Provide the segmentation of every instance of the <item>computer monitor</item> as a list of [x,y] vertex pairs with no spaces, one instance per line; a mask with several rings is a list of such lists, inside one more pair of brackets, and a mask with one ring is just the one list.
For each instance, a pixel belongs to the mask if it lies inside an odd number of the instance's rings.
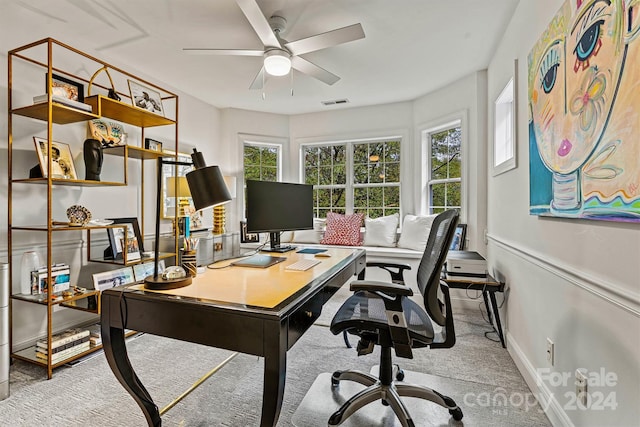
[[247,232],[251,233],[270,232],[270,252],[284,252],[295,249],[293,246],[280,246],[280,233],[284,231],[313,229],[313,186],[304,184],[247,180],[246,194],[247,210]]

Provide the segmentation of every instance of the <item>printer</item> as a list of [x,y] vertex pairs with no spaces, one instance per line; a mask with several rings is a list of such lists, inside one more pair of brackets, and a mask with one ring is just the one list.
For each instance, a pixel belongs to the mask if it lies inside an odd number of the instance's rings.
[[453,279],[467,280],[480,279],[486,279],[487,271],[487,263],[484,257],[475,251],[449,251],[447,257],[445,270],[448,278]]

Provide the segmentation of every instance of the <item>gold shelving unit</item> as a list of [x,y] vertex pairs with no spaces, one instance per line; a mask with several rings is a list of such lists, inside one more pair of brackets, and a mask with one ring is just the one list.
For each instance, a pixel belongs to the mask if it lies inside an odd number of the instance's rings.
[[[46,265],[52,265],[55,240],[62,232],[79,234],[68,234],[86,243],[88,261],[124,265],[130,265],[151,260],[147,258],[129,262],[125,260],[108,260],[90,255],[91,232],[123,225],[73,227],[53,220],[53,203],[58,187],[80,187],[84,188],[107,187],[120,187],[128,185],[127,163],[131,159],[142,161],[140,183],[142,195],[138,213],[144,218],[144,166],[146,160],[154,160],[164,155],[160,152],[143,148],[145,128],[160,126],[173,126],[175,131],[173,152],[178,153],[178,95],[88,54],[51,38],[47,38],[12,50],[8,52],[8,252],[10,260],[15,261],[14,246],[20,233],[41,233],[46,239]],[[14,173],[14,133],[14,126],[22,126],[23,121],[14,123],[15,116],[33,119],[46,128],[48,147],[48,170],[52,170],[52,147],[54,125],[75,126],[86,126],[87,120],[104,118],[140,128],[141,137],[138,145],[132,144],[103,148],[103,154],[122,158],[124,177],[123,182],[52,178],[50,173],[46,178],[29,178]],[[94,89],[107,91],[114,88],[91,82],[86,78],[68,70],[87,70],[105,67],[121,79],[131,79],[155,90],[161,94],[164,105],[172,117],[165,117],[134,106],[129,93],[116,92],[124,101],[118,101],[99,94],[86,97],[83,102],[91,107],[89,112],[50,100],[30,105],[15,105],[18,94],[24,95],[24,89],[16,90],[14,84],[20,82],[25,86],[30,85],[24,76],[12,73],[15,65],[25,65],[46,76],[47,93],[52,93],[52,77],[54,73],[82,84],[92,84]],[[12,319],[13,301],[35,304],[46,307],[46,336],[48,343],[48,354],[52,355],[51,338],[55,331],[52,314],[56,305],[97,315],[100,311],[100,291],[89,289],[82,293],[66,297],[54,294],[31,295],[17,294],[12,295],[9,310]],[[19,224],[19,215],[14,215],[14,196],[14,186],[34,185],[46,187],[46,216],[40,225]],[[50,356],[46,361],[36,357],[35,345],[13,352],[13,328],[10,327],[11,357],[46,367],[49,379],[53,374],[53,369],[102,348],[98,346],[53,364]],[[159,258],[177,260],[177,252],[161,253]],[[9,262],[9,277],[13,282],[15,262]],[[155,194],[155,181],[150,184]],[[142,221],[142,234],[144,237],[144,221]],[[47,279],[51,283],[51,270]],[[42,95],[33,92],[32,96]]]

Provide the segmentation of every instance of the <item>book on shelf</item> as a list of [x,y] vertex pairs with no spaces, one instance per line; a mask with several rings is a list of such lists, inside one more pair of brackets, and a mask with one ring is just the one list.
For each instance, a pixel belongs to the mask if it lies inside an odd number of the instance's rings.
[[[54,364],[66,359],[77,355],[86,351],[90,349],[90,341],[86,341],[83,343],[75,346],[64,350],[58,353],[52,354],[50,362]],[[36,357],[43,360],[47,360],[48,355],[40,352],[41,351],[36,351]]]
[[[70,288],[70,267],[66,264],[56,264],[51,267],[51,279],[53,283],[52,293],[60,293]],[[36,270],[31,273],[31,291],[32,295],[37,295],[47,293],[48,287],[48,270],[45,266]]]
[[[92,112],[92,107],[89,105],[82,102],[77,101],[66,98],[56,95],[52,95],[52,102],[79,109],[88,112]],[[48,101],[48,94],[44,94],[42,95],[34,96],[33,99],[34,104],[36,104]]]
[[88,328],[90,332],[89,339],[92,347],[98,346],[102,344],[101,335],[101,325],[99,324],[95,324],[88,327]]
[[[69,329],[57,334],[52,335],[51,339],[52,343],[51,348],[54,349],[62,345],[64,345],[89,335],[90,333],[88,329],[76,328],[72,328],[74,329]],[[47,348],[47,339],[41,339],[36,342],[36,346]]]
[[[73,341],[56,347],[52,349],[52,355],[83,343],[90,340],[90,336],[86,335]],[[36,343],[36,350],[47,355],[48,351],[46,344],[47,343]]]

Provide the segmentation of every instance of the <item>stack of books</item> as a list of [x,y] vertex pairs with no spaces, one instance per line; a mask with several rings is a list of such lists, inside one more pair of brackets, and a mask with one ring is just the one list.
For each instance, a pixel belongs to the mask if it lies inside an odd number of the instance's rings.
[[92,348],[101,345],[102,342],[101,337],[101,326],[100,324],[96,324],[89,327],[90,334],[89,337],[90,345]]
[[[90,349],[90,331],[86,329],[74,328],[52,336],[52,342],[51,349],[52,355],[51,359],[53,364],[58,363],[66,359],[84,352]],[[47,340],[43,339],[36,342],[36,357],[42,360],[47,360],[48,352]]]
[[447,258],[445,270],[447,279],[471,282],[485,282],[487,279],[487,263],[484,257],[478,253],[473,251],[449,251]]
[[[52,102],[57,103],[89,112],[91,112],[93,108],[89,105],[82,102],[73,100],[56,95],[52,95]],[[44,94],[42,95],[34,96],[33,99],[34,104],[37,104],[48,101],[48,94]]]

